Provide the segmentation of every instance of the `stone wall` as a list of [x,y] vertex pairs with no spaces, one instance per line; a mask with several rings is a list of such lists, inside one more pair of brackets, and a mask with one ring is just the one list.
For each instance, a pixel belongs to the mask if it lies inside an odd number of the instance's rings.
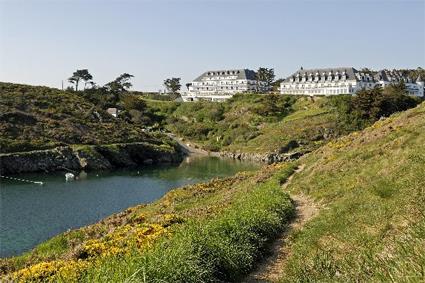
[[0,154],[0,174],[4,175],[28,172],[53,171],[64,170],[64,168],[74,170],[89,170],[110,169],[124,167],[132,167],[145,164],[152,164],[175,163],[179,162],[183,159],[183,154],[178,146],[159,145],[154,145],[147,143],[129,143],[127,144],[121,144],[92,146],[62,147],[46,150],[42,150],[14,153]]

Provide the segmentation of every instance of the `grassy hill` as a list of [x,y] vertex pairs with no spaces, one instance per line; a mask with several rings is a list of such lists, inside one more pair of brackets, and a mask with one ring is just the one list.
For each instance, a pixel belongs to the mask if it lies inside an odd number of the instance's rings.
[[149,109],[159,117],[163,117],[162,122],[163,126],[172,132],[199,145],[205,149],[215,151],[236,151],[258,153],[278,152],[282,153],[293,150],[300,151],[305,151],[316,148],[331,138],[337,136],[342,133],[337,129],[336,118],[337,113],[330,103],[330,99],[325,97],[320,98],[249,94],[242,94],[234,97],[222,103],[206,102],[181,103],[146,100]]
[[277,164],[265,167],[260,172],[240,174],[234,177],[186,187],[174,190],[153,204],[131,208],[97,224],[59,235],[22,256],[4,260],[0,264],[2,272],[22,280],[46,280],[96,282],[151,281],[184,282],[237,281],[253,268],[267,248],[269,242],[283,232],[294,215],[294,205],[289,196],[302,194],[314,200],[319,208],[318,215],[307,223],[301,230],[290,232],[287,256],[282,266],[281,280],[285,282],[304,281],[312,282],[405,281],[424,281],[425,253],[425,183],[423,167],[425,163],[425,103],[420,106],[379,121],[366,129],[330,142],[295,162]]
[[160,144],[160,140],[143,132],[141,128],[120,119],[116,119],[75,92],[68,92],[46,87],[32,86],[0,82],[0,152],[28,151],[28,150],[52,148],[60,145],[79,144],[106,144],[142,141],[150,141]]
[[291,235],[290,254],[282,271],[282,282],[302,281],[321,282],[337,281],[342,282],[366,281],[371,282],[418,282],[424,280],[425,258],[425,182],[424,174],[425,156],[425,103],[414,109],[394,115],[373,125],[361,132],[356,132],[330,143],[298,161],[306,167],[301,173],[295,175],[291,183],[287,188],[291,194],[304,194],[315,200],[321,207],[319,215],[307,224],[302,231]]

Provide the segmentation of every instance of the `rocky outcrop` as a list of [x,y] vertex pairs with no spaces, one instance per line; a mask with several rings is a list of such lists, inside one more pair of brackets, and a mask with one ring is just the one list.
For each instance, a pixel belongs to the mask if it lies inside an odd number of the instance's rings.
[[164,145],[156,145],[140,142],[142,143],[135,143],[91,146],[61,147],[53,149],[14,153],[0,154],[0,174],[14,174],[28,172],[55,171],[67,169],[74,170],[89,170],[110,169],[122,167],[132,167],[145,164],[176,163],[182,160],[183,154],[178,146]]
[[281,153],[255,153],[233,152],[227,152],[218,152],[219,156],[238,160],[258,162],[269,164],[280,162],[289,161],[295,160],[299,158],[308,152],[303,152]]

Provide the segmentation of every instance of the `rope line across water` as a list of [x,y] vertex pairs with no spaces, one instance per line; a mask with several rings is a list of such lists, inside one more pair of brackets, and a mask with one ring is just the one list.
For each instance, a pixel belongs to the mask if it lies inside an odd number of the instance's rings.
[[11,177],[0,175],[1,178],[9,179],[11,180],[24,182],[36,184],[43,185],[44,183],[40,181],[35,181],[24,179],[17,178],[13,177]]

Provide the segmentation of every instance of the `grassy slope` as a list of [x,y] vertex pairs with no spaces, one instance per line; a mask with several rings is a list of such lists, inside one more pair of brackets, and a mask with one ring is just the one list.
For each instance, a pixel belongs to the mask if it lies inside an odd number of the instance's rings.
[[143,132],[139,127],[114,118],[77,94],[46,87],[42,87],[5,83],[0,83],[0,152],[27,151],[27,150],[51,148],[59,145],[76,144],[105,144],[144,141],[160,141]]
[[218,279],[235,280],[247,272],[254,264],[256,259],[261,253],[265,244],[284,228],[293,214],[293,206],[288,196],[281,190],[280,185],[295,169],[292,165],[281,164],[266,167],[256,173],[242,173],[234,177],[186,187],[174,190],[153,204],[132,208],[96,224],[59,235],[42,244],[23,256],[2,260],[0,266],[3,271],[11,275],[13,271],[22,270],[14,275],[23,280],[42,280],[47,278],[66,282],[76,280],[91,282],[118,282],[128,279],[153,281],[158,280],[189,282],[214,281]]
[[425,280],[425,180],[424,176],[425,154],[425,103],[416,108],[393,116],[377,123],[361,132],[353,133],[335,142],[331,142],[298,162],[306,164],[304,171],[294,177],[288,189],[294,194],[303,193],[315,199],[322,207],[320,214],[308,224],[303,230],[292,237],[291,252],[284,269],[282,281],[286,282],[303,281],[315,282],[320,281],[376,281],[413,282]]
[[160,102],[147,100],[147,105],[161,117],[169,116],[165,123],[167,129],[209,150],[237,151],[257,153],[265,153],[278,151],[287,146],[292,140],[300,144],[295,150],[299,151],[310,150],[323,144],[329,137],[338,135],[335,123],[336,112],[328,105],[328,98],[293,97],[279,96],[280,109],[285,109],[284,113],[274,116],[266,117],[262,111],[265,104],[263,95],[244,94],[222,103],[201,102],[185,103],[181,104],[173,102]]
[[335,134],[336,126],[334,122],[336,118],[336,114],[332,112],[330,108],[325,105],[327,98],[315,98],[315,102],[309,98],[302,97],[297,100],[292,107],[292,112],[282,119],[276,122],[260,125],[259,135],[243,144],[230,144],[225,150],[235,151],[239,150],[243,152],[267,152],[279,150],[282,147],[288,145],[289,141],[296,140],[301,146],[296,150],[310,150],[316,148],[326,142],[324,135],[328,134],[330,135]]

